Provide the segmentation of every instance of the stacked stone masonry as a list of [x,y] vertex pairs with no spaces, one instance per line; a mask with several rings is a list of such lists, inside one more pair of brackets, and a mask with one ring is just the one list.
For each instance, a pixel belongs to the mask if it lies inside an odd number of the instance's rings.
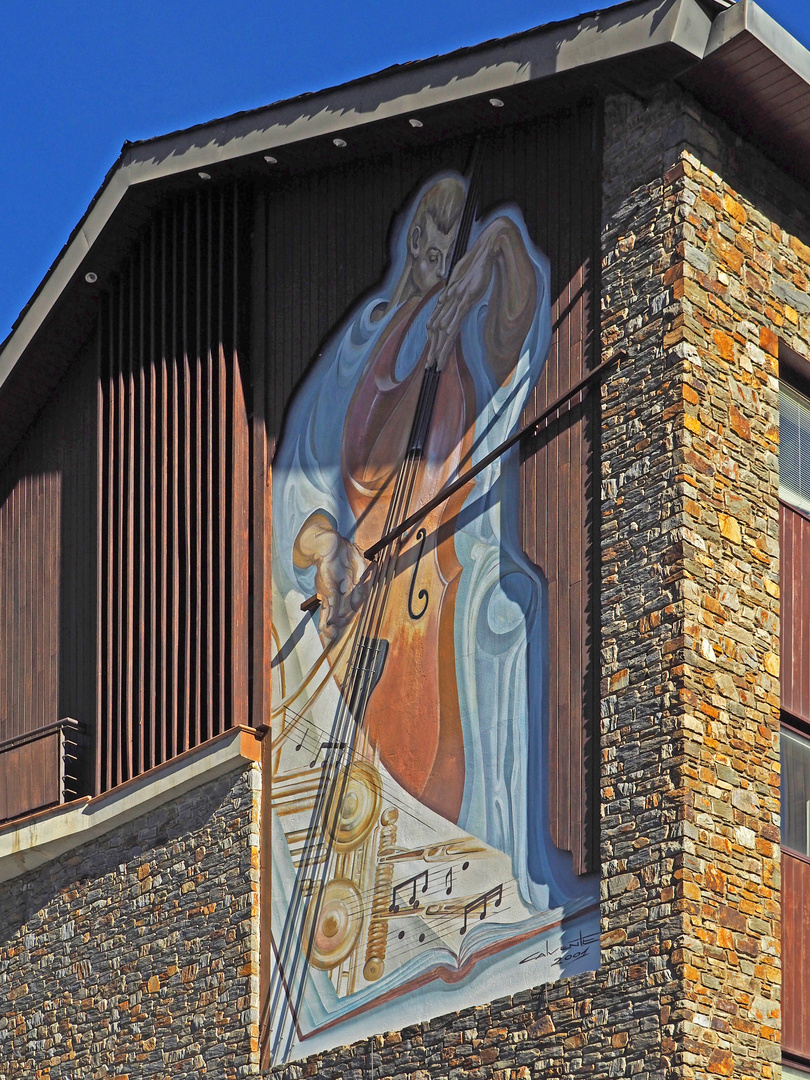
[[135,1080],[142,1077],[238,1077],[256,1074],[258,1047],[258,830],[261,774],[257,764],[243,772],[231,773],[171,802],[56,861],[0,886],[0,1076],[5,1080]]

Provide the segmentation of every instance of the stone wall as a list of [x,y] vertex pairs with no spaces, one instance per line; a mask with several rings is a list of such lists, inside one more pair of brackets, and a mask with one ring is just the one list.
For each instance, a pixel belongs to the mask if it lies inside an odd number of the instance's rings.
[[3,1080],[127,1078],[178,1076],[238,1077],[255,1074],[257,1066],[258,939],[258,814],[261,776],[258,764],[227,774],[44,866],[0,886],[0,1076]]
[[684,991],[681,1052],[685,1075],[713,1074],[756,1077],[778,1075],[780,1056],[779,698],[778,335],[801,354],[808,355],[808,227],[805,194],[699,108],[687,103],[684,115],[685,143],[678,165],[669,173],[678,208],[677,258],[668,276],[682,311],[666,343],[683,357],[683,397],[672,417],[678,428],[679,487],[683,495],[684,624],[677,646],[682,657],[685,751],[681,783],[684,795],[685,833],[679,888],[684,925],[682,964]]

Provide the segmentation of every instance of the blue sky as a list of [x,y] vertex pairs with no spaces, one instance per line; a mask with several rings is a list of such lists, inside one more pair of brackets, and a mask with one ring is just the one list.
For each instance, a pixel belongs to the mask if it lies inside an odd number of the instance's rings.
[[[401,62],[426,57],[576,14],[597,5],[589,0],[391,0],[298,0],[297,4],[270,0],[83,0],[4,0],[0,8],[0,342],[41,280],[118,155],[123,141],[141,139],[341,82]],[[761,5],[804,44],[810,46],[810,5],[804,0],[761,0]]]

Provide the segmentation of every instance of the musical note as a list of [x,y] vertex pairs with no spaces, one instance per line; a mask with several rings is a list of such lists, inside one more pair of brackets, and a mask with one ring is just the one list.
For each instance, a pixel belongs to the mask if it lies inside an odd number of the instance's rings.
[[450,896],[452,894],[453,882],[453,868],[451,867],[447,872],[445,877],[446,895]]
[[294,747],[295,752],[299,752],[302,747],[305,743],[310,732],[305,726],[303,729],[303,733],[299,742]]
[[[311,750],[317,745],[316,738],[317,740],[316,730],[311,722],[303,717],[299,717],[295,724],[289,732],[290,736],[299,736],[293,748],[297,754],[304,747]],[[298,720],[303,721],[300,726],[299,730],[295,732],[295,727],[298,727]]]
[[424,878],[424,883],[420,892],[424,893],[428,890],[429,872],[427,869],[393,887],[392,894],[392,900],[388,911],[395,913],[399,911],[399,905],[397,902],[397,892],[410,886],[412,887],[412,891],[410,899],[410,904],[411,908],[415,909],[419,908],[420,904],[416,897],[417,885]]
[[[424,943],[426,936],[424,933],[420,933],[418,938],[419,944]],[[405,930],[399,932],[397,936],[399,940],[403,940],[405,937]]]
[[487,914],[487,905],[490,900],[494,900],[494,906],[499,907],[502,901],[503,893],[503,885],[502,883],[471,902],[464,907],[464,922],[459,934],[464,935],[467,929],[467,923],[470,912],[475,911],[478,907],[482,908],[479,918],[481,921],[485,919]]
[[310,763],[310,768],[314,768],[322,751],[326,749],[327,751],[335,749],[342,750],[346,747],[346,742],[322,742],[316,753],[315,758]]

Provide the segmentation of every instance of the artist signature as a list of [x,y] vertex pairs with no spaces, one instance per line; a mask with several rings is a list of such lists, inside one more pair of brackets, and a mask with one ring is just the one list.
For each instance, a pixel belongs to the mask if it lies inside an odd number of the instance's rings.
[[544,943],[544,948],[532,953],[521,959],[520,964],[523,964],[544,959],[550,959],[551,965],[560,967],[571,963],[588,955],[591,945],[599,939],[600,933],[584,934],[580,931],[574,939],[563,942],[555,948],[549,948],[548,941]]

